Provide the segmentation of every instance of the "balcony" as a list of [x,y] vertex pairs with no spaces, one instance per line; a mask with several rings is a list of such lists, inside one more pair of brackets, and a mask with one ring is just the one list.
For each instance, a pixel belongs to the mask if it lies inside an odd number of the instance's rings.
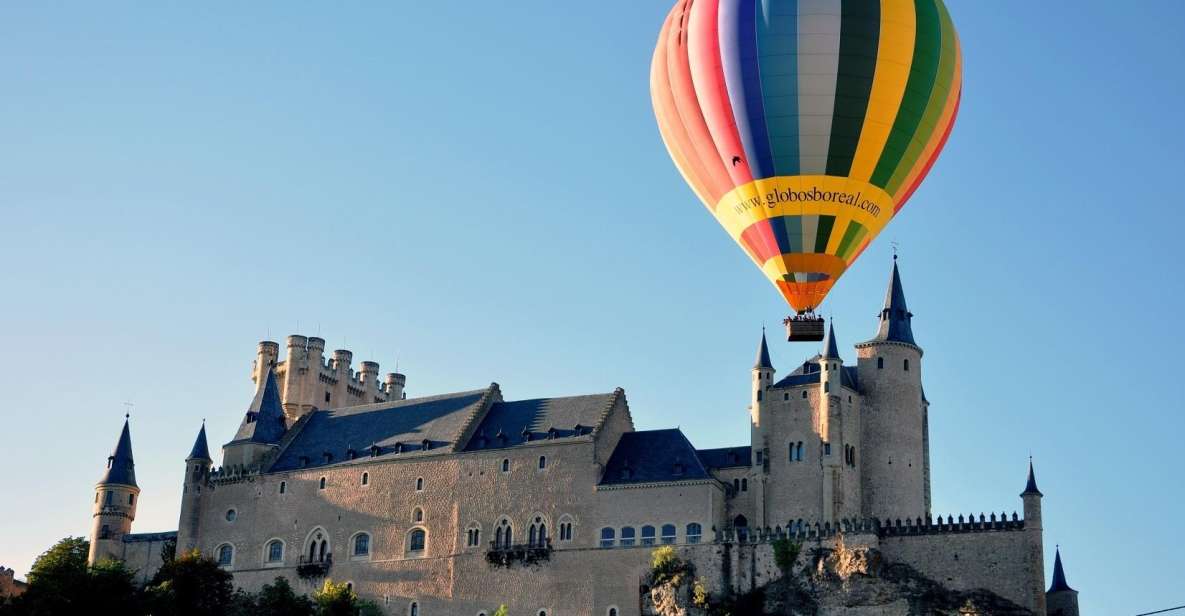
[[328,573],[332,565],[332,552],[325,555],[323,559],[310,559],[302,555],[297,568],[297,573],[298,577],[305,580],[325,577]]
[[492,541],[486,555],[487,562],[493,567],[504,567],[509,568],[517,562],[525,566],[537,565],[549,560],[553,549],[550,537],[540,542],[529,544],[502,545]]

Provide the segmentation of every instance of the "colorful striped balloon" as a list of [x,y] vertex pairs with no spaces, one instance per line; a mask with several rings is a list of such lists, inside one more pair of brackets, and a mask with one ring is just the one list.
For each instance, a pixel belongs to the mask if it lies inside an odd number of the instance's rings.
[[833,285],[912,195],[945,144],[958,111],[961,89],[961,55],[957,36],[943,0],[679,0],[663,25],[652,63],[651,92],[660,131],[672,157],[688,184],[797,312],[817,308]]

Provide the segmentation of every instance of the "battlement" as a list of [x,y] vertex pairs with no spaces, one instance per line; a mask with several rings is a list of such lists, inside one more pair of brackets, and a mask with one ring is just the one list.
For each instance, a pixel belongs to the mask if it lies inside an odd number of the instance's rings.
[[717,543],[767,543],[782,539],[801,540],[815,540],[835,537],[839,535],[874,534],[880,537],[912,535],[925,535],[1020,530],[1025,529],[1025,521],[1014,511],[1010,520],[1004,511],[997,516],[994,512],[989,517],[980,512],[978,519],[973,515],[948,516],[944,523],[942,516],[907,519],[852,518],[839,520],[835,524],[794,520],[785,527],[780,526],[759,528],[735,528],[715,529],[715,539]]
[[363,361],[356,372],[353,367],[353,351],[340,348],[325,356],[326,341],[322,338],[294,334],[287,337],[285,343],[286,356],[280,359],[280,343],[266,340],[258,344],[252,379],[258,385],[263,383],[268,370],[274,370],[281,389],[281,397],[285,413],[291,419],[296,419],[314,409],[334,408],[379,403],[403,399],[406,376],[397,372],[388,373],[380,379],[380,364],[374,361]]

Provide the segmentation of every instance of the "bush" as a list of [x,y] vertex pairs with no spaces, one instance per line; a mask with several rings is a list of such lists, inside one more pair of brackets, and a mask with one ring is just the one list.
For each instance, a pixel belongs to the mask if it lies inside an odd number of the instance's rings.
[[235,599],[231,574],[221,568],[214,560],[202,556],[198,551],[194,550],[175,559],[164,563],[145,591],[152,616],[220,616],[231,611]]
[[772,545],[776,564],[782,572],[784,576],[793,576],[793,568],[801,551],[801,543],[795,542],[787,538],[779,538],[774,541]]
[[682,577],[692,571],[691,565],[679,558],[673,546],[663,546],[651,551],[651,566],[650,581],[653,586],[668,583],[677,586],[681,583]]

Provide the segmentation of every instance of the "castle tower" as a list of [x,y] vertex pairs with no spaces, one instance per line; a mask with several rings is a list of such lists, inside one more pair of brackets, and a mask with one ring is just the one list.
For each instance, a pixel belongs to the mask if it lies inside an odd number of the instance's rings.
[[1055,559],[1052,583],[1046,594],[1047,616],[1079,616],[1078,597],[1078,592],[1067,585],[1060,554],[1060,545],[1055,550]]
[[1021,494],[1024,516],[1024,531],[1026,538],[1026,563],[1031,573],[1031,581],[1030,594],[1032,598],[1031,609],[1037,614],[1046,614],[1046,600],[1044,578],[1043,535],[1041,506],[1043,494],[1038,490],[1031,458],[1030,457],[1028,476],[1025,490]]
[[264,458],[279,448],[279,442],[287,430],[285,412],[282,405],[275,370],[268,372],[265,383],[252,406],[247,412],[233,440],[223,446],[223,466],[232,468],[237,467],[249,470],[258,469]]
[[198,535],[201,509],[202,490],[212,464],[208,446],[204,422],[203,422],[190,453],[186,458],[183,482],[183,493],[178,530],[177,546],[178,554],[187,552],[195,548]]
[[293,334],[287,337],[286,341],[287,349],[282,393],[283,409],[286,416],[294,420],[311,410],[311,385],[309,375],[315,380],[319,373],[319,362],[313,363],[309,361],[308,340],[305,336]]
[[92,565],[101,560],[123,558],[123,537],[131,532],[131,526],[134,519],[140,489],[136,483],[128,417],[125,422],[114,452],[109,456],[106,471],[96,486],[93,508],[93,520],[88,558],[88,563]]
[[836,454],[835,449],[842,449],[846,441],[843,437],[843,361],[840,355],[832,321],[829,325],[823,343],[823,350],[818,360],[820,369],[817,429],[820,441],[821,493],[820,509],[822,522],[833,522],[847,513],[845,509],[841,460],[843,456]]
[[858,357],[858,381],[863,394],[860,434],[865,436],[860,464],[863,515],[884,519],[924,517],[929,514],[928,405],[924,398],[921,382],[921,360],[923,352],[914,340],[911,320],[913,315],[907,307],[895,257],[884,304],[879,316],[879,327],[875,338],[856,345]]
[[753,458],[749,460],[750,468],[749,483],[753,491],[751,496],[757,504],[755,526],[760,527],[766,526],[766,481],[769,466],[768,461],[770,446],[767,435],[770,425],[770,415],[773,405],[771,400],[766,399],[772,385],[775,371],[770,358],[764,327],[752,373],[752,387],[750,411],[751,417],[751,446]]
[[393,401],[404,399],[404,390],[406,383],[406,375],[397,373],[388,373],[385,378],[385,390],[388,400]]
[[265,340],[258,343],[256,359],[254,363],[252,375],[252,381],[258,385],[270,370],[274,368],[278,362],[279,346],[277,342]]

